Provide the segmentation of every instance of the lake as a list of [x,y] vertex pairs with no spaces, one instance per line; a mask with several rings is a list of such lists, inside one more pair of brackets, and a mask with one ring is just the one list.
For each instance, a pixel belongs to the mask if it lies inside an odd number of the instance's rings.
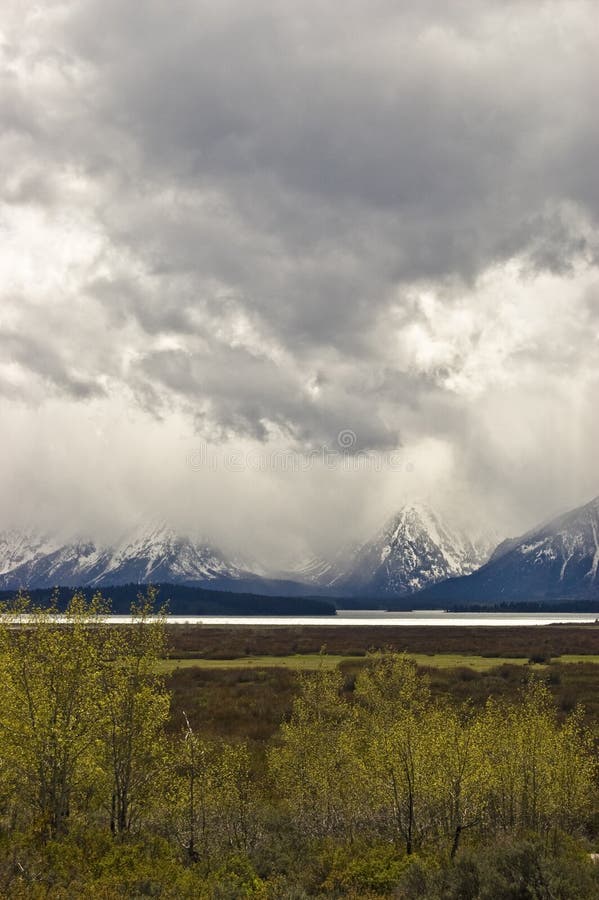
[[[506,626],[530,626],[556,624],[591,624],[599,620],[599,613],[459,613],[438,611],[396,612],[374,611],[339,610],[336,616],[205,616],[174,615],[166,617],[169,624],[241,625],[266,626],[297,626],[324,625],[341,627],[346,626]],[[131,617],[126,615],[115,615],[110,617],[112,621],[124,623],[131,621]]]

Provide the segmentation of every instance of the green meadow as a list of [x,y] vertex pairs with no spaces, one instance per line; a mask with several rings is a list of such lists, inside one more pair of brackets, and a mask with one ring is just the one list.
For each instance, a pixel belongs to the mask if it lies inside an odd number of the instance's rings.
[[[367,657],[350,655],[318,654],[294,654],[275,656],[245,656],[226,659],[198,658],[170,658],[159,661],[157,670],[163,674],[171,673],[175,670],[189,668],[216,669],[249,669],[282,668],[300,671],[330,670],[347,663],[362,664]],[[536,663],[531,661],[530,657],[514,657],[486,656],[467,654],[437,654],[407,653],[420,666],[436,668],[456,668],[467,667],[479,672],[491,670],[502,665],[528,665],[542,667],[548,665],[551,661]],[[579,663],[599,663],[599,655],[567,654],[554,659],[560,664]]]

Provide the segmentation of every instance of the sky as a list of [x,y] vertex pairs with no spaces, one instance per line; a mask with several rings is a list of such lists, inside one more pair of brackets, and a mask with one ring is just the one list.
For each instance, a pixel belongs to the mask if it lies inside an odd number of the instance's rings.
[[0,527],[36,523],[105,539],[141,520],[163,519],[274,566],[362,538],[403,503],[418,497],[476,527],[487,521],[502,534],[516,534],[544,518],[599,494],[597,466],[599,361],[599,20],[595,0],[348,0],[342,5],[311,0],[60,0],[3,0],[0,14]]

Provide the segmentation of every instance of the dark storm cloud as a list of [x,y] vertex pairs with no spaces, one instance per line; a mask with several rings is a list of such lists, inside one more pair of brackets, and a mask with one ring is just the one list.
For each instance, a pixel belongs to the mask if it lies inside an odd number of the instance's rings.
[[[2,281],[0,385],[7,396],[39,399],[40,382],[71,401],[118,393],[164,422],[181,409],[203,436],[268,442],[276,433],[303,449],[332,444],[344,428],[356,432],[357,446],[383,449],[435,437],[452,449],[458,467],[479,486],[511,478],[504,441],[486,419],[487,397],[501,409],[502,427],[524,428],[541,383],[552,386],[555,403],[567,409],[576,390],[586,398],[597,370],[597,281],[599,200],[597,104],[599,25],[594,1],[519,2],[350,0],[341,7],[314,1],[215,0],[86,0],[38,6],[8,1],[0,15],[0,48],[5,75],[0,92],[0,228],[6,255]],[[483,432],[477,452],[468,445],[479,422]],[[512,399],[507,409],[496,395],[504,389]]]
[[[334,441],[341,431],[350,428],[356,433],[356,450],[380,447],[394,447],[397,443],[397,431],[384,424],[376,408],[375,393],[364,385],[353,396],[347,384],[342,390],[334,386],[328,392],[323,402],[310,401],[305,391],[300,390],[292,372],[286,376],[277,365],[240,348],[212,347],[208,356],[190,356],[188,352],[170,350],[152,353],[144,357],[140,364],[141,384],[149,380],[159,391],[150,400],[155,407],[162,387],[164,398],[177,394],[195,415],[199,426],[203,420],[219,425],[222,436],[240,435],[264,441],[274,429],[306,447],[317,447],[325,435],[330,435],[332,451],[340,448]],[[407,395],[410,386],[403,384],[403,391]]]
[[14,362],[42,380],[50,391],[63,393],[72,398],[83,400],[105,395],[101,385],[86,377],[81,377],[71,370],[47,342],[21,335],[0,333],[0,355],[4,361]]
[[149,177],[186,187],[218,186],[232,195],[253,228],[305,226],[305,242],[310,249],[324,237],[317,221],[323,211],[325,241],[331,241],[331,208],[343,231],[360,233],[359,213],[389,215],[398,275],[412,278],[458,271],[468,275],[504,253],[512,233],[536,222],[546,205],[571,200],[596,217],[598,210],[593,165],[599,138],[593,111],[597,70],[592,4],[457,4],[449,14],[439,2],[415,13],[410,4],[347,4],[343,17],[323,11],[321,4],[213,3],[150,3],[141,12],[131,5],[110,2],[82,5],[66,33],[72,51],[94,65],[99,79],[92,100],[98,120],[134,139]]

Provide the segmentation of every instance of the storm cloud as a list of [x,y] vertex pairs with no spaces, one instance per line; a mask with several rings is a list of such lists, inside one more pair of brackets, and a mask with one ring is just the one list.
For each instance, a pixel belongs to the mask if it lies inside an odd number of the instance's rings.
[[[3,519],[61,511],[93,530],[114,527],[147,508],[173,518],[195,518],[215,536],[256,534],[256,552],[275,557],[289,547],[335,543],[371,526],[407,494],[423,494],[514,529],[599,492],[595,456],[599,433],[594,412],[599,378],[599,127],[596,113],[599,78],[599,23],[594,2],[348,1],[342,7],[307,1],[101,0],[9,2],[0,11],[0,205],[0,408],[4,430],[0,478]],[[303,473],[206,471],[185,465],[189,454],[206,445],[216,460],[232,450],[265,454],[287,448],[300,455],[338,446],[340,433],[353,433],[352,452],[401,453],[405,464],[345,474],[317,464]]]

